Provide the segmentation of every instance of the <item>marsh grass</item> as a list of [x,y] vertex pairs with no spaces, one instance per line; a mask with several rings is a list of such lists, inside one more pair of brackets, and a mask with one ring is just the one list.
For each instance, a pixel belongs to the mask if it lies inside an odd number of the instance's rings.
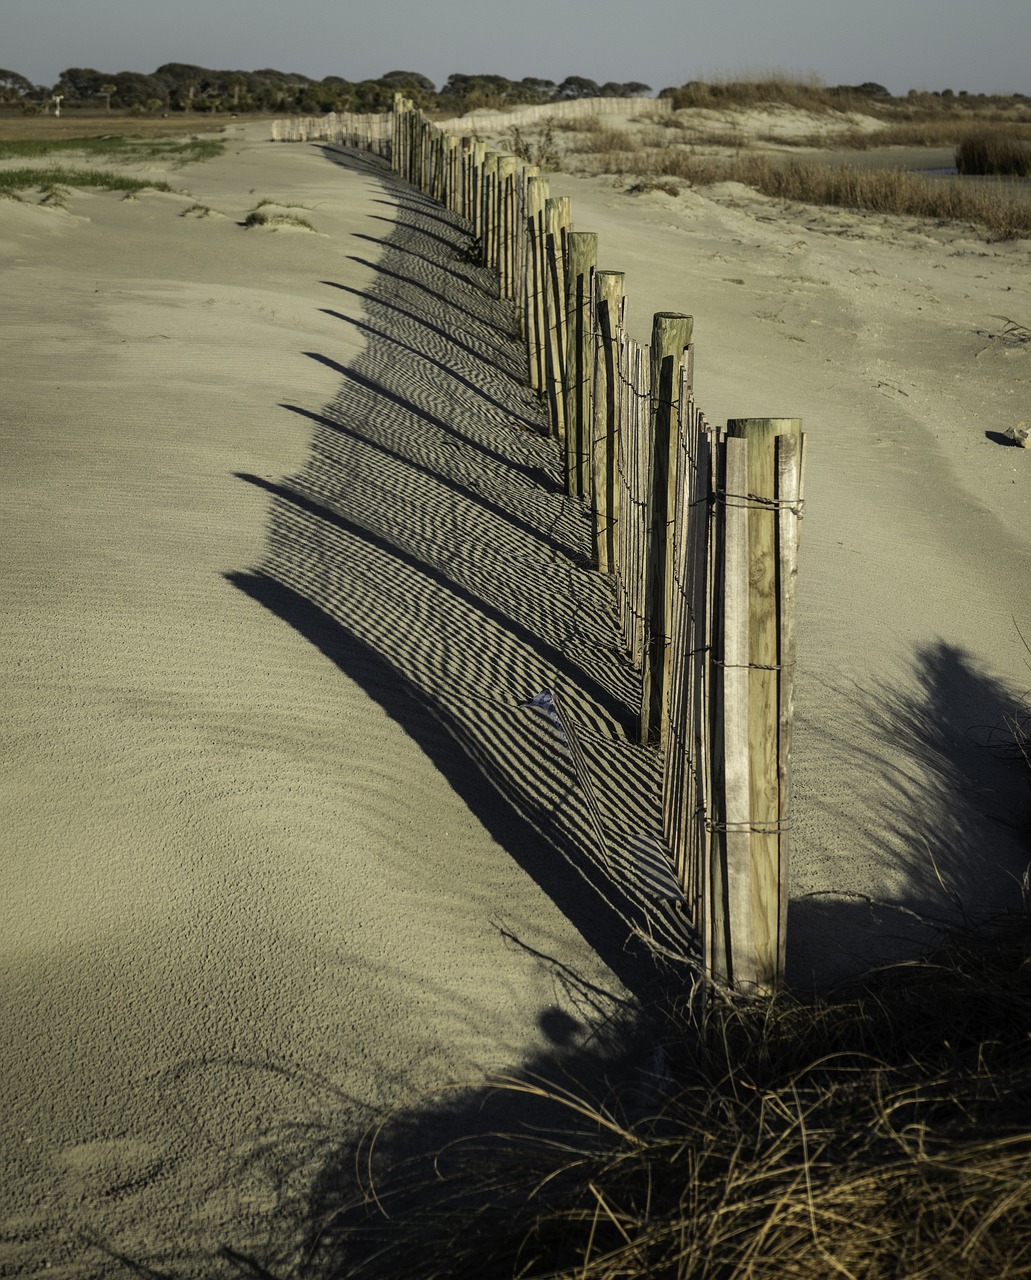
[[[956,166],[960,174],[1002,175],[1031,178],[1031,147],[1018,138],[1003,133],[977,132],[961,140],[956,152]],[[1031,129],[1026,136],[1031,137]]]
[[813,204],[838,206],[863,212],[920,217],[943,222],[970,223],[984,227],[995,240],[1013,239],[1031,234],[1031,203],[999,188],[971,187],[956,179],[930,180],[919,174],[896,169],[865,170],[794,162],[780,167],[753,157],[735,166],[741,170],[740,180],[769,196]]
[[87,170],[50,167],[0,170],[0,197],[16,198],[19,192],[36,188],[44,193],[58,187],[99,189],[132,193],[147,190],[170,192],[174,189],[163,181],[136,179],[107,170]]
[[521,1277],[525,1280],[828,1280],[1013,1280],[1031,1275],[1031,917],[1021,911],[942,930],[933,949],[916,961],[880,970],[828,997],[804,1004],[787,996],[760,1002],[737,1002],[709,991],[706,1006],[688,998],[665,1011],[670,1032],[651,1110],[632,1121],[618,1105],[530,1080],[502,1080],[499,1087],[560,1107],[568,1123],[534,1133],[454,1143],[441,1157],[425,1200],[392,1201],[389,1178],[368,1187],[375,1245],[361,1259],[349,1255],[331,1274],[341,1277]]
[[225,143],[212,139],[195,139],[187,141],[178,141],[167,139],[149,139],[121,136],[103,136],[65,139],[42,139],[0,140],[0,159],[37,159],[64,154],[76,154],[96,156],[108,156],[128,162],[155,161],[169,162],[175,167],[214,158],[224,153]]
[[[848,128],[839,131],[771,139],[786,145],[854,150],[866,150],[893,146],[939,148],[960,146],[968,139],[983,135],[987,124],[983,118],[953,115],[918,121],[904,121],[894,122],[877,129],[867,130]],[[1004,137],[1014,140],[1031,140],[1031,124],[1013,121],[1006,124]]]
[[636,148],[621,136],[618,144],[606,150],[584,151],[590,172],[630,176],[640,180],[671,177],[699,187],[729,180],[742,183],[770,197],[882,214],[913,216],[939,221],[972,224],[985,230],[992,239],[1005,240],[1031,235],[1031,199],[1001,186],[970,185],[959,179],[932,179],[897,168],[865,169],[834,166],[815,161],[778,159],[759,153],[741,151],[729,156],[684,147]]

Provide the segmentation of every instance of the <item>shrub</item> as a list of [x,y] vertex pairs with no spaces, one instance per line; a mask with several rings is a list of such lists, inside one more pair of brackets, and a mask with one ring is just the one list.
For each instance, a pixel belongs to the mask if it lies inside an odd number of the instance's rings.
[[541,128],[533,135],[525,133],[515,124],[510,127],[507,134],[508,143],[512,154],[527,164],[554,171],[560,169],[560,159],[554,136],[554,122],[549,119],[544,121]]

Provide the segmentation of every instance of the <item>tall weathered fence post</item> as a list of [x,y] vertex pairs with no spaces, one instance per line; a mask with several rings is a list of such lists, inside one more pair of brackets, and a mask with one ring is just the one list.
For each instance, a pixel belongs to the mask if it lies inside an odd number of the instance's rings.
[[566,392],[567,419],[565,449],[566,491],[573,496],[582,496],[589,491],[589,437],[591,422],[593,367],[593,340],[592,323],[594,276],[597,267],[598,235],[590,232],[571,232],[568,238]]
[[598,570],[612,573],[615,563],[615,540],[618,515],[618,489],[616,472],[618,427],[620,412],[619,357],[619,331],[622,325],[624,301],[624,272],[597,271],[595,275],[595,339],[592,404],[591,460],[595,555]]
[[497,170],[499,200],[497,214],[499,227],[498,268],[500,297],[514,299],[515,263],[514,258],[516,234],[515,225],[516,201],[516,171],[519,162],[515,156],[504,155],[499,158]]
[[679,313],[658,313],[654,314],[651,347],[651,394],[652,398],[648,538],[646,558],[645,641],[641,725],[641,742],[665,745],[668,672],[666,653],[669,641],[672,606],[673,525],[676,491],[676,457],[679,430],[680,364],[693,336],[693,318]]
[[526,333],[531,386],[543,400],[547,390],[546,348],[547,344],[546,315],[544,301],[545,279],[544,227],[543,218],[548,188],[547,180],[531,176],[526,180],[526,202]]
[[724,874],[729,938],[725,942],[725,960],[717,960],[717,973],[739,989],[767,992],[778,987],[784,972],[790,775],[790,737],[795,655],[795,589],[803,439],[799,419],[740,419],[729,421],[724,501],[726,508],[726,555],[724,578],[723,698],[725,807]]
[[553,434],[564,440],[566,423],[565,402],[566,314],[566,240],[571,228],[570,197],[549,197],[545,203],[545,233],[546,277],[545,300],[547,315],[547,382]]

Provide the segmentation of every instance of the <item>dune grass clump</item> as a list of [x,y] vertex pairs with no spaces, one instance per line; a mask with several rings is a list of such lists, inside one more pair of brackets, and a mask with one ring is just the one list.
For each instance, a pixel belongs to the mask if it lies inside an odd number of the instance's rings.
[[554,136],[555,130],[555,122],[547,118],[536,131],[529,131],[514,125],[509,127],[506,137],[508,147],[511,153],[526,164],[536,166],[545,171],[557,171],[560,167],[560,157]]
[[314,232],[315,228],[309,221],[294,214],[270,212],[260,206],[247,214],[241,225],[249,229],[257,227],[264,227],[273,228],[280,227],[304,230]]
[[169,161],[176,167],[217,157],[225,152],[225,143],[211,139],[195,139],[184,141],[165,139],[148,139],[125,136],[102,136],[65,139],[38,139],[0,140],[0,159],[38,159],[63,154],[77,154],[95,156],[109,156],[129,162],[156,161]]
[[145,190],[168,192],[173,190],[168,183],[161,181],[136,179],[107,170],[88,170],[51,167],[47,168],[23,168],[0,171],[0,197],[16,197],[19,192],[30,189],[39,189],[45,193],[53,188],[89,188],[134,193]]
[[644,1118],[629,1120],[618,1104],[513,1080],[501,1086],[525,1094],[543,1093],[566,1113],[568,1123],[516,1137],[451,1144],[423,1201],[391,1202],[388,1182],[369,1191],[379,1195],[363,1256],[350,1254],[331,1275],[350,1278],[395,1276],[540,1280],[824,1280],[1016,1280],[1031,1273],[1031,915],[1019,911],[942,933],[938,945],[921,959],[881,970],[829,997],[806,1004],[788,997],[741,1003],[711,992],[704,1013],[695,1002],[672,1008],[659,1101]]
[[997,132],[977,132],[963,139],[956,150],[956,166],[959,174],[976,175],[998,175],[1031,178],[1031,146],[1023,144],[1021,139]]

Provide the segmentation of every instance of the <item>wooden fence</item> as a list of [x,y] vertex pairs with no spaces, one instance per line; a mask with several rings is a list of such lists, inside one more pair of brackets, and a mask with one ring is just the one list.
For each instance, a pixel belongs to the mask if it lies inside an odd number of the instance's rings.
[[393,113],[366,115],[330,112],[316,117],[292,117],[272,122],[272,141],[299,142],[319,140],[348,145],[372,152],[386,158],[390,153]]
[[[547,405],[551,429],[563,446],[567,491],[585,502],[592,516],[596,567],[612,576],[625,649],[643,674],[639,743],[663,756],[663,836],[710,978],[744,993],[770,991],[782,980],[785,952],[797,565],[804,441],[798,419],[739,419],[714,427],[694,403],[693,318],[679,313],[656,313],[647,348],[625,332],[623,273],[598,269],[598,236],[573,230],[569,199],[549,197],[547,180],[536,169],[473,138],[442,130],[399,95],[390,117],[389,155],[394,172],[469,222],[484,264],[496,271],[500,295],[510,301],[526,342],[530,382]],[[383,117],[360,119],[351,133],[344,124],[336,141],[383,152]]]
[[467,135],[503,132],[513,126],[522,127],[557,120],[567,123],[608,115],[623,115],[652,118],[671,115],[673,107],[672,100],[641,97],[623,98],[588,98],[541,104],[521,105],[503,111],[478,110],[467,115],[437,122],[437,127],[444,131]]

